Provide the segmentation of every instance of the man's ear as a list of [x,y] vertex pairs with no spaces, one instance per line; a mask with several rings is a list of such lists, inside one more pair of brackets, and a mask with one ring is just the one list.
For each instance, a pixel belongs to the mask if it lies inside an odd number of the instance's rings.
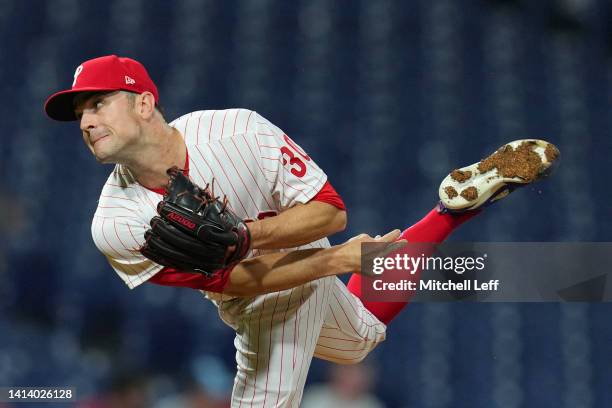
[[146,91],[137,96],[135,109],[137,114],[146,120],[150,119],[153,115],[155,111],[155,96],[150,92]]

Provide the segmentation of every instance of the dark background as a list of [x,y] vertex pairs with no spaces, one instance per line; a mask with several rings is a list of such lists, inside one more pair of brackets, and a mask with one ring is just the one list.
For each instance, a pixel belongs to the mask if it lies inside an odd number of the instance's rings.
[[[44,116],[42,106],[47,95],[70,86],[74,70],[83,60],[112,53],[141,60],[157,84],[169,120],[192,110],[243,107],[255,110],[283,129],[317,161],[348,205],[348,230],[331,238],[334,244],[360,232],[375,234],[411,225],[435,205],[439,182],[450,169],[477,161],[504,142],[527,137],[548,139],[560,148],[563,160],[552,179],[517,193],[464,227],[452,237],[457,241],[610,241],[612,237],[610,175],[612,71],[612,4],[603,0],[459,0],[353,1],[343,0],[175,1],[118,0],[95,2],[72,0],[26,1],[0,0],[1,147],[0,211],[0,385],[71,385],[83,396],[104,392],[120,372],[141,374],[150,380],[157,394],[174,391],[201,356],[218,360],[230,373],[234,371],[232,331],[221,323],[214,308],[196,291],[145,286],[129,292],[95,248],[90,237],[90,224],[101,187],[112,167],[98,165],[83,145],[77,125],[55,123]],[[376,394],[391,407],[544,407],[612,407],[612,309],[609,304],[420,304],[409,306],[389,328],[387,342],[370,356],[378,368]],[[323,380],[328,364],[315,362],[308,377],[311,382]]]

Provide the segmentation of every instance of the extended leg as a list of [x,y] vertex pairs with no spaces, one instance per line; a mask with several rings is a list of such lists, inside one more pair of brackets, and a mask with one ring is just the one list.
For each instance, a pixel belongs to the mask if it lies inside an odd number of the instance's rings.
[[[439,243],[445,240],[455,228],[479,213],[485,207],[504,198],[517,188],[528,185],[549,175],[559,156],[559,151],[555,146],[545,141],[532,139],[512,141],[503,146],[491,155],[477,163],[452,171],[442,182],[439,189],[440,205],[420,221],[403,232],[400,239],[405,239],[409,242]],[[366,308],[387,325],[403,308],[408,302],[368,302],[363,299],[361,291],[362,277],[353,273],[347,286],[351,292],[361,299]]]
[[[446,239],[451,233],[456,228],[479,213],[479,211],[472,211],[461,214],[457,214],[441,213],[437,207],[428,213],[424,218],[412,226],[408,228],[401,234],[400,239],[404,239],[410,242],[440,243]],[[388,324],[405,306],[409,302],[373,302],[363,299],[361,287],[362,283],[361,275],[353,273],[347,285],[349,291],[359,298],[366,308],[385,324]]]

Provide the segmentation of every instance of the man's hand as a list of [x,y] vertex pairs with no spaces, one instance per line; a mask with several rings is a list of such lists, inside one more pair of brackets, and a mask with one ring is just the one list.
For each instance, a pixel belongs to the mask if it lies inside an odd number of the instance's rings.
[[[372,276],[368,271],[362,271],[362,258],[384,257],[406,246],[407,240],[398,240],[401,233],[397,228],[383,236],[372,237],[367,234],[360,234],[350,239],[345,243],[340,245],[340,254],[344,259],[347,264],[347,269],[367,276]],[[369,243],[387,244],[385,245],[376,245],[368,246],[367,252],[362,252],[362,244]]]

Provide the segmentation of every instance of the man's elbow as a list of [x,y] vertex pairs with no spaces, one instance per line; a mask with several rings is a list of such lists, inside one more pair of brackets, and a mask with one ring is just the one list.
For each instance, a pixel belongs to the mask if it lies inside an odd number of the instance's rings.
[[331,232],[329,233],[335,233],[343,231],[346,228],[347,224],[347,215],[346,211],[342,210],[338,210],[334,215],[332,222],[330,224],[330,228]]
[[229,287],[224,288],[224,290],[220,293],[222,294],[231,297],[244,297],[255,296],[259,294],[257,293],[250,293],[244,288],[238,287],[234,285],[229,285]]

